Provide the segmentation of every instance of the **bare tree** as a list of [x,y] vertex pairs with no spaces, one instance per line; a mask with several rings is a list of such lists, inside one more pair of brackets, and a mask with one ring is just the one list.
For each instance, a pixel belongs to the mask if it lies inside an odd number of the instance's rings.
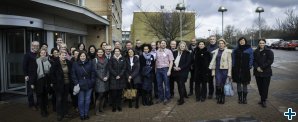
[[[195,26],[195,22],[196,14],[193,12],[184,12],[170,11],[166,11],[162,10],[159,12],[141,12],[143,16],[139,16],[138,20],[142,22],[146,27],[146,31],[150,34],[158,38],[159,39],[166,39],[167,41],[174,40],[178,37],[180,37],[180,15],[181,13],[182,21],[182,36],[188,35],[189,34],[195,31],[195,29],[199,26]],[[179,38],[177,39],[180,40]]]
[[294,14],[294,10],[287,10],[285,13],[287,17],[283,20],[279,19],[275,20],[277,21],[277,29],[281,31],[284,34],[288,36],[295,37],[297,38],[298,32],[298,14],[297,16],[295,12]]

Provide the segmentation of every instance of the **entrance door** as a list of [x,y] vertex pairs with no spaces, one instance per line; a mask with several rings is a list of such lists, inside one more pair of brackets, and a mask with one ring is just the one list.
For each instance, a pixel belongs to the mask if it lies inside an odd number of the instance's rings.
[[5,35],[3,39],[4,41],[3,40],[5,46],[3,47],[4,49],[4,68],[6,71],[4,72],[5,90],[7,92],[15,93],[26,94],[26,89],[25,85],[23,72],[22,67],[22,63],[24,55],[26,50],[25,29],[12,29],[10,30],[5,30],[3,34]]

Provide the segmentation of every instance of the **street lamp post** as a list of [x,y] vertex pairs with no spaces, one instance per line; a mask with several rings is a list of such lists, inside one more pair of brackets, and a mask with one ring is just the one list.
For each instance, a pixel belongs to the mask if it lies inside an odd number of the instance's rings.
[[259,13],[259,24],[258,22],[259,26],[259,38],[261,38],[261,13],[265,11],[264,10],[262,7],[257,7],[255,11],[257,13]]
[[185,3],[178,3],[176,7],[177,8],[175,9],[180,11],[179,17],[180,21],[180,41],[182,41],[182,10],[183,12],[186,8],[184,4]]
[[221,6],[220,6],[218,10],[218,12],[222,12],[222,38],[224,36],[223,33],[223,24],[224,26],[223,22],[224,24],[223,19],[223,13],[227,11],[227,9],[225,7]]
[[211,29],[208,29],[209,35],[210,38],[210,33]]

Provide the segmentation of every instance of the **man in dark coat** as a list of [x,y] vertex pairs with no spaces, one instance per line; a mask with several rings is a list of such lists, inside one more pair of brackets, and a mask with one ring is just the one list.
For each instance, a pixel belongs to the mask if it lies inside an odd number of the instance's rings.
[[[207,51],[211,53],[211,56],[213,56],[212,53],[214,50],[218,49],[218,46],[216,41],[216,37],[215,35],[211,35],[209,38],[209,45],[207,47]],[[213,76],[210,76],[209,80],[208,81],[208,89],[209,87],[208,99],[212,99],[214,91],[214,87]],[[216,96],[217,99],[218,96]],[[215,94],[217,95],[217,93]]]
[[191,55],[191,64],[190,69],[191,77],[189,81],[189,92],[188,96],[191,96],[193,93],[193,84],[195,79],[194,78],[194,63],[195,55],[195,51],[197,47],[196,40],[194,37],[191,41],[191,43],[188,47],[189,50]]
[[36,102],[34,100],[34,94],[33,96],[34,90],[34,82],[37,80],[33,78],[36,72],[37,68],[36,58],[37,56],[37,52],[39,49],[39,42],[37,41],[33,41],[31,44],[31,51],[27,53],[24,55],[23,64],[23,71],[25,76],[25,80],[27,83],[27,89],[28,103],[30,108],[37,109]]

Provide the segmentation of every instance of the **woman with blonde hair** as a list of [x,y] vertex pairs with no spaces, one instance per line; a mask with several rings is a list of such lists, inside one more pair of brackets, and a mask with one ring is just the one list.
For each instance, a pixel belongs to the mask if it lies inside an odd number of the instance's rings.
[[220,104],[224,104],[225,102],[225,100],[224,89],[223,89],[227,79],[228,77],[231,81],[232,60],[231,53],[232,55],[232,50],[228,49],[226,46],[227,44],[225,40],[224,39],[220,39],[218,40],[219,48],[215,50],[212,52],[213,56],[213,57],[209,66],[209,70],[210,68],[212,71],[212,76],[215,76],[216,84],[216,92],[218,97],[217,99],[217,103]]
[[177,50],[173,52],[174,60],[172,72],[172,75],[174,79],[174,81],[177,81],[179,94],[180,95],[180,99],[179,99],[177,104],[180,105],[184,104],[184,97],[186,97],[186,93],[185,82],[186,82],[188,77],[188,73],[190,69],[190,65],[191,61],[190,58],[190,53],[187,48],[187,46],[185,42],[181,41],[178,46],[178,50]]

